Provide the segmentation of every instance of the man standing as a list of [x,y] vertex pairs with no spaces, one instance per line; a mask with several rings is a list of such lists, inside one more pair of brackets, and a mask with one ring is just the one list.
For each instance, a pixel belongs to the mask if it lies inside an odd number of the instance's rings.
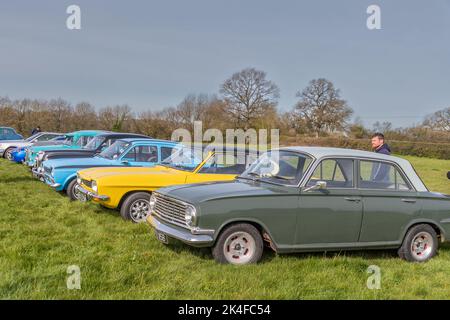
[[[381,163],[375,162],[372,167],[371,180],[379,182],[387,182],[390,180],[389,175],[391,166]],[[385,143],[385,136],[381,133],[378,132],[373,134],[371,140],[372,148],[374,152],[383,154],[390,155],[391,151],[390,147]]]
[[390,147],[385,143],[385,138],[383,134],[378,132],[376,133],[374,133],[371,138],[372,149],[377,153],[381,153],[383,154],[390,155],[391,151]]
[[41,132],[40,126],[38,126],[32,130],[31,135],[33,135],[37,133]]

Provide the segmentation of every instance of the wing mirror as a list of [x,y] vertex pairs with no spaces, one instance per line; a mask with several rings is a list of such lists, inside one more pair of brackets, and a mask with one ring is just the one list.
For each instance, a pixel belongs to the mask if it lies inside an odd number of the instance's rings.
[[327,183],[324,181],[317,181],[315,185],[305,188],[304,191],[306,192],[314,190],[326,190],[327,188]]

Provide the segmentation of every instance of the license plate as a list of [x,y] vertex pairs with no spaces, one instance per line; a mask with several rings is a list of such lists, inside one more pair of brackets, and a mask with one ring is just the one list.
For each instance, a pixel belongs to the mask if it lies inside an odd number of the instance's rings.
[[157,231],[155,231],[157,239],[157,240],[161,242],[161,243],[168,244],[169,241],[168,236],[164,233]]

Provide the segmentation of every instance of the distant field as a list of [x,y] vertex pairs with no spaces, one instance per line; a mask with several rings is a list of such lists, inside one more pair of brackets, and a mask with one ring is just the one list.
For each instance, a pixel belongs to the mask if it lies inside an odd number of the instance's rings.
[[[113,299],[361,299],[411,299],[415,298],[446,299],[450,298],[450,245],[443,245],[438,256],[426,264],[412,264],[400,260],[393,251],[379,251],[278,255],[267,251],[261,264],[241,267],[215,264],[208,249],[197,250],[181,244],[170,247],[166,247],[157,242],[149,226],[145,224],[137,225],[123,221],[115,211],[103,209],[91,203],[69,202],[66,197],[53,191],[45,185],[31,178],[27,168],[0,159],[0,299]],[[441,160],[411,157],[405,157],[412,162],[428,187],[432,190],[450,194],[450,182],[444,175],[450,168],[450,160]],[[81,269],[81,290],[70,290],[66,289],[67,268],[71,265],[78,265]],[[367,268],[372,264],[381,267],[381,290],[370,290],[365,286],[368,277]]]

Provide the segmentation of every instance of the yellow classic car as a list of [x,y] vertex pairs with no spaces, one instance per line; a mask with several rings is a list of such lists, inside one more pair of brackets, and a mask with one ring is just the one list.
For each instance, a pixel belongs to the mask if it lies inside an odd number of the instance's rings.
[[91,200],[111,209],[120,209],[121,216],[125,219],[135,222],[144,222],[149,212],[149,204],[150,194],[156,189],[173,185],[232,180],[243,172],[257,157],[257,153],[236,149],[204,150],[197,148],[184,147],[173,151],[174,153],[155,167],[115,167],[93,168],[78,171],[76,191],[80,200]]

